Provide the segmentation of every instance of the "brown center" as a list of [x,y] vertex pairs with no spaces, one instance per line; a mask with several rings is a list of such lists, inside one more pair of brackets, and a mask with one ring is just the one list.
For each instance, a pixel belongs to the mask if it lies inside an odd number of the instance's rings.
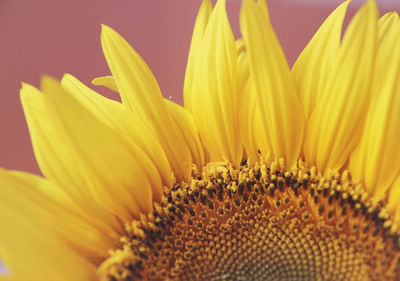
[[208,165],[203,173],[192,180],[190,185],[183,183],[165,191],[164,199],[161,205],[155,204],[153,214],[141,217],[141,221],[135,221],[126,227],[127,235],[121,239],[121,249],[112,252],[111,256],[99,267],[100,279],[109,281],[156,280],[212,281],[221,280],[302,280],[306,281],[317,280],[353,281],[368,280],[400,280],[400,258],[399,233],[391,230],[391,221],[381,203],[373,205],[360,186],[352,184],[348,172],[326,178],[316,174],[314,169],[306,169],[300,161],[295,169],[287,171],[277,161],[269,165],[263,162],[250,165],[245,163],[238,169],[216,163]]

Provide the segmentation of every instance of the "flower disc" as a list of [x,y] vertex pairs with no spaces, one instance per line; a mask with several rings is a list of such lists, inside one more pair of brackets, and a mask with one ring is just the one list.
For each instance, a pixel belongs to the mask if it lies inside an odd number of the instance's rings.
[[315,169],[308,169],[300,162],[294,170],[287,171],[277,161],[269,165],[261,162],[254,165],[243,164],[238,170],[218,162],[208,165],[202,175],[192,179],[190,185],[180,184],[166,191],[162,205],[156,205],[152,214],[127,226],[127,235],[121,239],[121,248],[113,252],[112,256],[101,265],[99,273],[103,280],[276,280],[344,280],[398,280],[400,266],[399,235],[390,228],[391,222],[384,209],[363,198],[358,191],[358,186],[352,183],[348,172],[329,177],[324,177],[315,173]]

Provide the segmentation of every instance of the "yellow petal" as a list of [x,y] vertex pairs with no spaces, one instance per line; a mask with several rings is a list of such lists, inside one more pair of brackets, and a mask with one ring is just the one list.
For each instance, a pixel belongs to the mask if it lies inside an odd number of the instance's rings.
[[396,28],[399,18],[397,13],[395,12],[389,12],[384,15],[378,20],[378,41],[381,45],[381,41],[385,39],[388,32],[392,31],[393,28]]
[[[60,195],[60,189],[57,185],[37,176],[17,171],[7,171],[0,170],[0,173],[7,173],[9,177],[18,180],[18,185],[11,186],[19,193],[21,197],[27,198],[34,205],[35,211],[46,224],[48,229],[57,234],[73,248],[80,256],[84,257],[92,263],[98,264],[103,260],[108,257],[108,251],[116,247],[119,235],[110,228],[94,220],[86,213],[72,204],[66,194]],[[53,197],[55,192],[58,198]]]
[[283,157],[289,167],[295,164],[299,155],[303,137],[304,121],[304,116],[299,99],[296,93],[286,60],[276,36],[270,23],[267,7],[265,1],[258,1],[257,3],[252,0],[246,0],[242,6],[240,24],[248,55],[250,67],[250,77],[256,97],[258,114],[256,114],[256,118],[262,118],[258,121],[254,119],[254,122],[260,124],[255,130],[257,140],[259,141],[258,146],[263,156],[267,156],[271,151],[274,157]]
[[[170,165],[161,145],[149,124],[136,116],[118,102],[103,97],[87,87],[72,75],[66,74],[62,80],[62,86],[66,89],[99,120],[115,129],[120,133],[128,138],[128,140],[138,145],[143,150],[156,166],[159,173],[162,177],[164,185],[171,186],[174,182]],[[153,175],[149,174],[149,179],[152,183],[153,197],[154,201],[161,202],[162,192],[162,186],[157,175]],[[110,76],[109,81],[114,81],[113,77]]]
[[0,281],[17,281],[19,280],[15,277],[10,276],[6,275],[1,275],[4,273],[0,272]]
[[[185,140],[191,152],[192,158],[197,167],[200,168],[205,164],[204,150],[200,141],[197,129],[194,123],[192,115],[184,108],[165,98],[168,110],[175,121]],[[130,127],[138,133],[140,134],[134,138],[141,137],[146,141],[142,144],[148,146],[151,141],[150,136],[143,136],[143,132],[148,133],[142,128],[138,128],[136,124],[143,123],[132,115],[130,118],[125,118],[116,120],[117,124],[126,123],[123,127]],[[154,154],[155,158],[151,157],[154,163],[164,160],[165,153],[159,150],[154,147],[150,147],[149,151],[145,150],[148,154]],[[172,172],[169,165],[167,166],[161,167],[160,173],[169,176],[170,181],[164,184],[168,186],[172,186],[171,177]],[[107,76],[107,83],[110,85],[116,85],[113,76]],[[156,136],[153,136],[155,142]],[[136,121],[132,121],[133,117]],[[114,112],[112,115],[115,116]]]
[[106,76],[102,77],[99,77],[92,80],[92,84],[100,86],[103,86],[108,88],[114,91],[118,92],[118,90],[117,86],[115,82],[115,79],[111,76]]
[[245,43],[242,37],[236,41],[237,61],[237,86],[238,96],[240,97],[244,87],[245,87],[248,82],[250,73],[249,66],[248,58],[247,56]]
[[[74,187],[86,186],[85,180],[71,175],[67,172],[64,162],[73,161],[68,153],[62,153],[66,150],[57,151],[60,149],[49,137],[47,131],[53,131],[57,128],[49,122],[51,116],[47,114],[49,110],[46,105],[43,94],[35,88],[24,83],[20,92],[21,96],[21,100],[31,137],[33,147],[38,164],[43,174],[48,178],[59,184],[69,196],[70,196],[80,205],[89,207],[88,209],[95,208],[96,204],[83,199],[91,197],[87,189],[73,188]],[[108,221],[109,217],[106,221],[110,224],[112,220]]]
[[11,280],[29,280],[33,281],[52,280],[66,281],[75,280],[94,280],[94,269],[92,265],[84,260],[75,253],[49,229],[49,224],[39,211],[36,205],[31,201],[30,194],[25,195],[22,190],[29,191],[29,186],[25,186],[25,182],[18,179],[18,177],[10,175],[5,170],[0,170],[0,204],[2,207],[2,211],[0,215],[0,248],[1,258],[9,272]]
[[304,145],[304,153],[307,163],[314,165],[322,172],[329,170],[336,172],[343,167],[360,138],[368,103],[370,83],[376,47],[377,8],[373,0],[369,0],[357,13],[349,25],[339,51],[338,57],[333,66],[313,112],[307,124]]
[[254,162],[259,160],[256,143],[254,137],[255,126],[253,121],[255,117],[255,91],[251,90],[249,80],[250,72],[249,67],[248,56],[246,52],[245,44],[243,39],[236,40],[237,54],[237,82],[238,104],[238,118],[240,137],[244,146],[247,159]]
[[199,10],[196,20],[193,32],[192,37],[185,74],[184,89],[184,100],[185,108],[190,111],[192,110],[191,103],[193,82],[196,78],[194,73],[195,69],[199,67],[202,59],[201,55],[203,38],[210,17],[212,12],[212,4],[210,0],[203,0],[202,4]]
[[121,36],[109,27],[103,25],[101,39],[104,54],[117,85],[123,103],[136,115],[151,124],[160,141],[178,181],[189,179],[191,172],[192,166],[190,151],[186,144],[185,139],[167,108],[157,83],[149,68],[141,58]]
[[[26,196],[30,195],[31,200],[39,207],[42,212],[42,218],[47,217],[46,219],[53,228],[54,232],[59,233],[65,240],[69,241],[72,247],[89,260],[94,263],[98,263],[100,259],[104,259],[108,253],[109,249],[113,248],[120,234],[109,225],[104,222],[104,217],[101,210],[100,211],[92,206],[86,210],[72,197],[67,194],[63,188],[53,182],[51,184],[47,181],[37,176],[17,171],[8,171],[8,174],[16,178],[25,184],[20,192]],[[97,212],[97,217],[92,215]],[[78,233],[75,235],[70,235],[73,233]]]
[[185,92],[186,96],[190,96],[192,113],[199,130],[202,142],[209,153],[212,161],[221,161],[228,160],[237,165],[239,164],[242,158],[242,147],[239,134],[237,118],[236,71],[236,50],[235,41],[228,20],[225,7],[225,0],[220,0],[217,4],[209,20],[205,31],[203,40],[196,56],[201,58],[195,67],[193,75],[191,92]]
[[21,97],[37,159],[43,173],[47,177],[57,182],[75,197],[78,202],[100,206],[110,213],[103,218],[115,227],[119,225],[118,221],[113,222],[115,215],[126,221],[138,216],[140,211],[147,213],[152,211],[152,193],[148,175],[158,176],[157,170],[143,151],[136,145],[130,142],[115,130],[101,122],[68,93],[55,81],[49,78],[43,78],[43,93],[25,84],[21,90]]
[[332,64],[337,55],[339,49],[341,37],[343,20],[350,1],[346,1],[337,8],[325,21],[305,48],[298,58],[292,69],[292,73],[297,91],[301,99],[304,108],[304,112],[306,119],[309,117],[318,99],[319,93],[326,82],[326,78],[332,66]]
[[[392,54],[395,50],[393,46],[395,37],[398,36],[398,27],[400,23],[398,14],[394,12],[390,12],[381,17],[378,22],[378,46],[376,52],[376,57],[374,66],[374,70],[373,79],[377,82],[382,83],[382,79],[380,82],[379,79],[384,76],[380,75],[387,72],[387,62],[392,60]],[[380,95],[380,91],[375,90],[371,93],[374,98]]]
[[197,166],[200,170],[205,164],[205,159],[204,150],[202,145],[200,139],[197,128],[195,125],[193,117],[191,113],[184,108],[177,104],[167,99],[165,99],[166,104],[168,109],[185,138],[187,144],[190,149],[193,161]]
[[[397,52],[394,46],[396,37],[399,36],[398,30],[400,22],[398,14],[394,12],[391,13],[388,13],[379,19],[378,24],[378,46],[376,52],[376,57],[374,66],[374,70],[373,79],[376,80],[372,83],[383,83],[383,81],[378,79],[384,78],[383,77],[382,73],[386,73],[388,70],[387,63],[392,60],[393,52]],[[378,90],[374,89],[371,94],[375,98],[380,95],[379,88]]]
[[400,98],[399,94],[400,90],[400,83],[399,79],[400,75],[400,22],[397,18],[397,23],[394,28],[386,33],[385,37],[380,42],[377,53],[376,62],[371,88],[371,92],[373,97],[366,119],[366,125],[360,142],[350,159],[350,169],[355,177],[363,180],[369,192],[379,199],[382,199],[386,191],[392,183],[397,175],[400,171],[400,148],[399,144],[400,134]]

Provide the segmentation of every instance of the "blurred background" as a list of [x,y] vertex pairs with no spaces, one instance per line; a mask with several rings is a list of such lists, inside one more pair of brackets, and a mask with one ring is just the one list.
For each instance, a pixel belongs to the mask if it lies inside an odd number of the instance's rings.
[[[187,56],[194,23],[201,0],[170,0],[166,1],[154,0],[121,0],[117,1],[103,0],[71,0],[65,1],[43,0],[0,0],[0,167],[27,171],[39,174],[39,170],[35,162],[28,133],[19,99],[19,88],[22,81],[39,87],[41,75],[47,74],[60,79],[64,73],[71,73],[87,84],[95,77],[109,74],[100,46],[100,24],[104,23],[114,28],[125,37],[146,61],[154,73],[165,97],[171,96],[174,101],[182,104],[182,89]],[[295,59],[326,17],[342,0],[268,0],[272,23],[281,43],[290,65],[294,63]],[[236,37],[240,36],[238,18],[241,0],[227,0],[228,11]],[[400,11],[400,0],[377,0],[381,14],[391,10]],[[356,9],[361,5],[363,1],[354,0],[350,7],[347,22]],[[93,88],[109,96],[102,88],[92,86]]]

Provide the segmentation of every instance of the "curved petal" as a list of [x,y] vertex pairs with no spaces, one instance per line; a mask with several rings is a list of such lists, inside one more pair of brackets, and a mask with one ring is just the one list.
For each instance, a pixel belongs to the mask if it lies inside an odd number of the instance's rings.
[[223,161],[228,160],[238,166],[242,158],[243,151],[238,128],[236,81],[236,50],[235,41],[229,23],[225,7],[225,1],[222,0],[217,2],[208,22],[201,45],[196,55],[201,59],[195,67],[193,74],[194,77],[191,82],[191,92],[185,92],[186,97],[190,99],[192,104],[191,109],[195,122],[199,129],[202,142],[209,154],[212,161]]
[[400,134],[400,83],[399,79],[400,75],[400,20],[397,18],[395,27],[388,31],[384,39],[382,39],[378,47],[376,62],[371,89],[371,93],[374,98],[371,103],[366,119],[365,127],[359,144],[350,159],[350,170],[355,177],[363,180],[369,192],[379,199],[382,199],[388,189],[400,171],[400,148],[399,144]]
[[[105,98],[87,87],[72,75],[66,74],[62,80],[62,86],[93,114],[99,120],[110,126],[126,137],[132,142],[139,146],[147,155],[152,160],[163,180],[163,185],[172,186],[175,180],[167,158],[157,138],[149,124],[136,116],[122,105],[118,102]],[[153,200],[160,202],[163,192],[162,187],[157,176],[149,175],[149,180],[152,181]],[[110,77],[108,82],[112,83],[114,77]]]
[[0,204],[2,208],[0,215],[0,246],[1,258],[8,270],[11,280],[29,280],[33,281],[52,280],[68,281],[73,280],[82,281],[91,280],[95,280],[95,270],[93,265],[86,261],[73,251],[58,237],[50,230],[51,224],[45,219],[52,215],[53,208],[46,210],[47,216],[43,217],[43,213],[33,201],[39,198],[32,198],[34,194],[29,188],[33,188],[37,181],[32,181],[32,186],[26,186],[25,180],[20,180],[17,176],[8,174],[5,170],[0,170]]
[[[201,169],[205,163],[205,159],[204,150],[199,137],[197,128],[194,123],[193,116],[186,109],[175,103],[167,99],[164,99],[167,105],[168,110],[175,121],[179,129],[184,137],[187,144],[191,152],[192,158],[197,167]],[[107,82],[103,83],[103,79],[98,78],[94,79],[98,81],[98,85],[102,85],[106,87],[114,87],[115,85],[115,90],[118,91],[116,87],[115,80],[111,75],[106,77]],[[163,169],[166,171],[170,171],[170,167],[169,169]],[[143,131],[139,129],[136,131],[140,132]],[[129,124],[135,123],[137,122],[129,122]],[[158,153],[155,154],[157,157]]]
[[178,181],[190,179],[192,165],[192,161],[189,149],[186,144],[185,140],[173,118],[170,114],[167,109],[156,80],[148,67],[136,52],[131,47],[119,34],[109,27],[102,25],[101,39],[103,51],[120,93],[122,101],[135,115],[151,124],[166,154],[172,168]]
[[333,66],[330,74],[323,89],[319,100],[307,123],[304,144],[304,153],[306,161],[309,165],[315,165],[320,172],[330,171],[335,172],[343,167],[360,138],[365,118],[368,103],[370,83],[376,48],[376,41],[377,9],[374,1],[370,0],[358,11],[349,25],[340,48],[338,57]]
[[167,99],[165,99],[166,104],[169,111],[173,117],[181,132],[185,139],[187,144],[190,149],[193,160],[199,170],[205,165],[205,156],[204,151],[199,135],[197,128],[195,125],[192,114],[184,108],[177,104]]
[[189,52],[187,65],[185,74],[184,89],[184,104],[186,109],[192,112],[192,90],[193,84],[196,78],[195,71],[199,66],[201,62],[202,58],[201,54],[202,50],[202,44],[206,28],[210,17],[212,12],[213,7],[210,0],[203,0],[202,4],[199,10],[198,15],[196,19],[194,28]]
[[265,1],[258,1],[257,3],[252,0],[245,0],[241,12],[240,24],[248,55],[250,67],[250,77],[253,89],[256,93],[257,109],[259,113],[254,116],[261,119],[260,121],[254,120],[254,122],[261,125],[255,129],[256,137],[261,154],[266,158],[271,152],[273,157],[282,157],[286,160],[286,164],[290,167],[296,163],[299,155],[303,137],[304,125],[304,116],[299,99],[294,86],[285,57],[277,38],[270,23],[267,7]]
[[115,215],[126,221],[130,221],[141,212],[147,213],[152,211],[152,194],[150,177],[158,178],[161,185],[161,180],[156,169],[151,161],[143,151],[112,128],[101,122],[68,93],[55,81],[49,78],[43,78],[43,93],[28,85],[24,85],[21,90],[21,98],[27,119],[36,157],[43,173],[46,177],[57,182],[82,205],[88,205],[87,208],[104,209],[104,219],[116,228],[121,227],[119,220],[115,218]]
[[14,276],[4,275],[3,276],[1,271],[0,274],[0,281],[16,281],[20,280],[18,279]]
[[107,88],[116,92],[118,92],[118,89],[116,84],[115,81],[114,77],[110,76],[105,76],[101,77],[98,77],[92,80],[92,84],[94,85],[103,86]]
[[108,250],[116,248],[119,234],[97,220],[93,220],[88,214],[77,206],[73,204],[65,193],[60,193],[61,189],[57,185],[37,176],[22,172],[16,171],[5,171],[0,169],[0,174],[4,175],[17,183],[11,186],[20,197],[25,198],[30,201],[35,211],[49,230],[56,234],[64,240],[81,256],[85,258],[93,264],[98,264],[108,256]]
[[346,11],[350,1],[346,1],[337,8],[332,13],[325,21],[299,56],[291,71],[293,76],[296,88],[302,102],[306,120],[310,115],[318,99],[319,93],[326,82],[326,78],[338,53],[341,39],[342,26]]
[[254,137],[254,131],[256,127],[253,121],[255,118],[254,113],[255,115],[256,102],[255,91],[251,89],[251,84],[249,81],[250,74],[248,58],[246,51],[245,44],[243,39],[236,40],[237,54],[237,82],[238,104],[238,121],[240,136],[242,142],[244,146],[246,156],[246,160],[250,160],[251,163],[259,160],[259,156],[257,152],[257,146]]

